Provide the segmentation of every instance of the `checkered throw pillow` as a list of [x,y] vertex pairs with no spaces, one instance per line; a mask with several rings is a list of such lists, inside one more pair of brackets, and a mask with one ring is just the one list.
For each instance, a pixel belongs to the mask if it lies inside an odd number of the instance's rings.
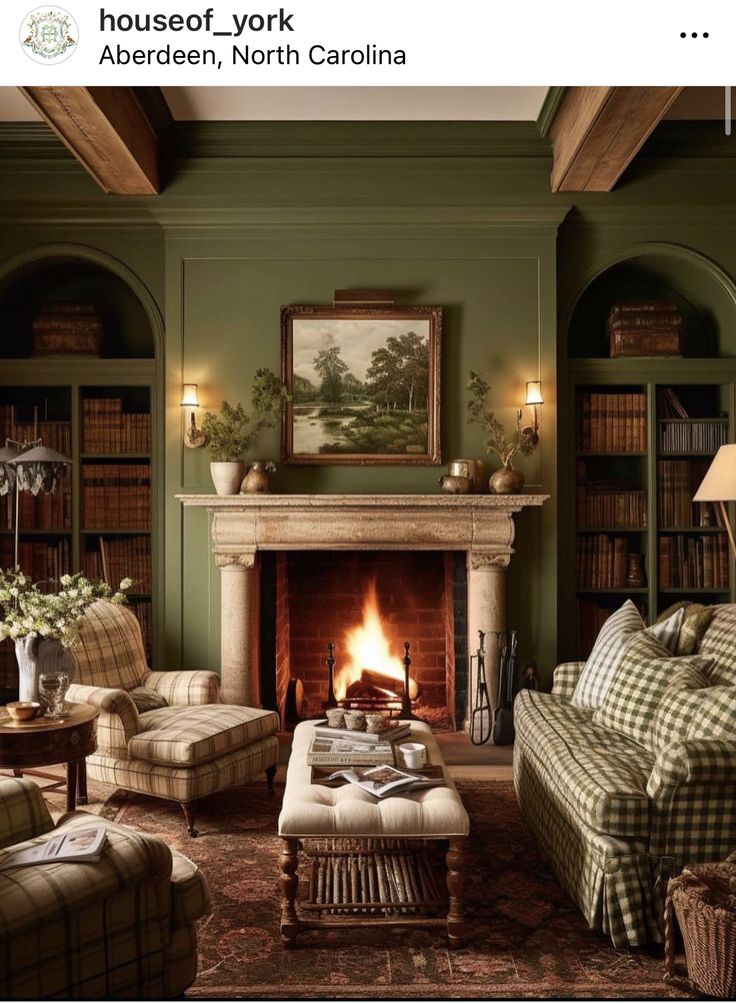
[[618,669],[626,647],[633,635],[644,630],[645,624],[632,600],[628,600],[605,621],[599,633],[592,651],[581,673],[571,699],[571,704],[578,707],[591,708],[598,708],[602,703]]
[[707,673],[712,664],[711,660],[697,656],[673,657],[667,648],[649,631],[643,631],[633,637],[626,648],[618,670],[602,704],[592,717],[594,722],[628,737],[643,746],[647,746],[647,738],[652,719],[675,671],[688,665]]
[[675,670],[652,718],[647,738],[647,746],[655,756],[666,746],[684,741],[688,735],[688,731],[699,707],[707,697],[711,682],[709,676],[688,660],[687,665],[679,667]]
[[701,702],[694,715],[686,739],[736,738],[736,686],[718,685],[709,688],[702,696]]

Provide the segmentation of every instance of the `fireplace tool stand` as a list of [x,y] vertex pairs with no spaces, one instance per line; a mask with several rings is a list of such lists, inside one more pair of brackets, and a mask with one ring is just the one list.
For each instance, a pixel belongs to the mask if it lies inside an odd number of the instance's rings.
[[473,663],[476,663],[476,682],[474,698],[471,710],[470,739],[474,745],[484,745],[490,737],[492,726],[492,711],[486,675],[485,654],[485,632],[479,629],[479,646],[475,653],[470,660],[472,674]]
[[[404,645],[404,656],[402,661],[404,668],[404,678],[401,696],[394,699],[389,698],[371,697],[349,698],[337,700],[334,689],[335,649],[334,643],[328,642],[328,654],[325,660],[328,670],[328,691],[325,709],[337,707],[353,707],[360,710],[393,712],[398,710],[402,719],[421,721],[412,709],[410,693],[410,669],[412,661],[410,654],[410,642],[406,641]],[[400,709],[396,706],[400,700]]]

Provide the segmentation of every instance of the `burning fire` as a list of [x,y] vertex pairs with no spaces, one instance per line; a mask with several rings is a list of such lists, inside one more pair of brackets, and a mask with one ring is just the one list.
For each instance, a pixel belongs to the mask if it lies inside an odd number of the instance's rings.
[[[389,640],[385,633],[380,614],[375,580],[367,588],[363,606],[363,622],[348,630],[345,635],[345,658],[338,659],[334,682],[335,695],[338,700],[344,699],[348,689],[352,684],[360,681],[366,671],[375,676],[385,678],[388,695],[402,694],[405,668],[402,659],[392,654]],[[416,696],[416,684],[411,680],[410,696]]]

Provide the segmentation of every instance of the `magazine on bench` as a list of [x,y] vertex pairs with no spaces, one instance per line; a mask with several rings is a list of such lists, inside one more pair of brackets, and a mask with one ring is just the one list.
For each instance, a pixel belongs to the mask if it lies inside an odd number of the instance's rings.
[[0,860],[0,870],[32,864],[55,862],[96,862],[100,860],[106,837],[105,827],[98,826],[88,829],[67,831],[56,834],[46,841],[17,851]]
[[330,781],[342,778],[380,799],[407,791],[444,785],[444,778],[432,778],[419,774],[410,774],[389,765],[382,765],[366,768],[358,767],[337,771],[329,776]]

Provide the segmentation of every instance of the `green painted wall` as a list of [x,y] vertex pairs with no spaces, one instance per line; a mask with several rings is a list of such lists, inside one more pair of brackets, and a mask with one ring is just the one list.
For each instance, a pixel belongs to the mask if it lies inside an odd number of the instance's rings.
[[[621,247],[652,240],[688,244],[736,273],[736,244],[733,240],[733,158],[713,134],[687,146],[675,129],[652,143],[615,193],[576,199],[549,194],[550,149],[532,124],[285,124],[180,126],[167,191],[154,200],[103,197],[70,157],[38,127],[8,127],[0,133],[0,199],[4,222],[0,245],[3,258],[51,242],[78,242],[116,257],[141,278],[165,314],[166,342],[159,358],[163,417],[161,556],[158,595],[165,636],[161,665],[217,666],[219,639],[219,582],[209,554],[207,518],[200,511],[183,514],[173,496],[179,491],[210,491],[207,455],[183,449],[179,395],[183,380],[198,382],[204,406],[217,407],[223,397],[246,400],[255,368],[279,365],[279,306],[291,302],[329,303],[335,287],[388,286],[405,303],[441,303],[445,308],[442,379],[443,456],[479,455],[479,435],[464,421],[464,385],[468,368],[480,369],[492,384],[494,404],[507,421],[522,400],[525,381],[541,376],[544,392],[541,451],[522,463],[529,483],[553,495],[542,513],[527,513],[517,521],[518,552],[510,571],[510,621],[522,631],[522,658],[535,655],[547,680],[556,657],[557,567],[571,558],[557,547],[557,381],[565,362],[558,359],[557,315],[569,309],[584,279],[599,259]],[[276,485],[283,491],[437,492],[437,468],[281,468]],[[276,456],[276,433],[264,436],[257,453]]]

